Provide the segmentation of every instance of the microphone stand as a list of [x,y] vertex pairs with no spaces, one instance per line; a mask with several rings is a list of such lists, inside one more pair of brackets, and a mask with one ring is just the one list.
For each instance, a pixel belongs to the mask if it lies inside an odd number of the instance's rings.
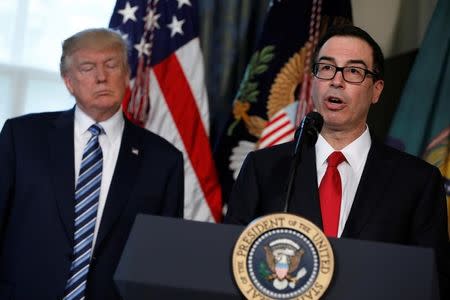
[[323,118],[319,113],[315,112],[311,112],[306,116],[304,117],[296,133],[295,137],[297,137],[295,146],[293,154],[293,159],[290,168],[288,176],[288,182],[283,212],[286,213],[288,212],[289,204],[292,194],[294,182],[296,175],[296,171],[298,166],[301,161],[302,152],[305,145],[308,146],[315,145],[318,135],[322,128],[323,124]]
[[293,155],[293,160],[290,166],[290,170],[289,170],[287,190],[285,199],[283,213],[287,213],[292,192],[293,184],[295,178],[297,167],[301,159],[303,141],[304,137],[307,134],[304,134],[305,128],[305,124],[308,118],[304,118],[298,130],[299,130],[297,142],[296,142]]

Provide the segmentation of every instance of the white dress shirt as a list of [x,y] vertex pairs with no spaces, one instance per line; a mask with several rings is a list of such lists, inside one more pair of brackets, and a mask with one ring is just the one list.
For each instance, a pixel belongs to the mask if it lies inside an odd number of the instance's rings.
[[[122,111],[120,108],[112,117],[105,121],[99,123],[104,130],[104,134],[99,135],[99,142],[102,149],[103,157],[103,167],[96,224],[94,234],[93,246],[95,244],[110,185],[116,164],[121,143],[124,126],[124,120]],[[91,133],[87,129],[96,122],[86,114],[76,105],[75,111],[74,124],[74,146],[75,178],[75,187],[77,183],[80,167],[85,146],[91,137]]]
[[[346,159],[346,160],[337,167],[340,174],[342,186],[342,196],[338,232],[337,236],[340,237],[343,231],[350,212],[361,177],[371,145],[371,138],[367,125],[366,129],[361,136],[341,150]],[[316,155],[317,177],[319,187],[327,167],[327,159],[330,154],[335,151],[327,141],[320,135],[319,136],[315,148]]]

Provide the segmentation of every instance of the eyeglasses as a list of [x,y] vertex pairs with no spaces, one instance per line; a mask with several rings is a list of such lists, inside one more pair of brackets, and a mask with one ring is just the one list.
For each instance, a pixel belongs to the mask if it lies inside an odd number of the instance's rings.
[[334,65],[325,63],[315,63],[313,66],[313,72],[314,76],[320,79],[329,80],[333,79],[338,71],[340,71],[345,81],[351,83],[360,83],[364,81],[367,75],[369,75],[375,78],[379,75],[373,72],[363,68],[351,66],[345,67],[338,67]]

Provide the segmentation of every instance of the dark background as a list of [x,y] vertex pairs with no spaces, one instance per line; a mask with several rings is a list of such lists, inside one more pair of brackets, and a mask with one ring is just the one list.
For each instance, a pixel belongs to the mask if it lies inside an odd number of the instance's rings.
[[[209,99],[211,125],[210,130],[211,144],[214,150],[229,118],[233,101],[249,60],[257,44],[264,22],[266,14],[270,1],[266,0],[253,1],[239,0],[213,1],[209,0],[199,0],[200,39],[204,57],[206,82]],[[385,86],[379,102],[373,105],[368,117],[368,124],[372,131],[378,138],[385,140],[407,79],[417,53],[417,48],[415,50],[385,59]]]

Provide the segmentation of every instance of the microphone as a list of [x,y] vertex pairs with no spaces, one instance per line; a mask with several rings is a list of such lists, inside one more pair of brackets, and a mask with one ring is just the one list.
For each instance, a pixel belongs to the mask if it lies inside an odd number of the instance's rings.
[[300,125],[297,129],[294,136],[294,140],[296,140],[294,151],[293,155],[297,155],[306,138],[308,141],[309,145],[314,145],[316,142],[319,134],[322,128],[324,122],[323,118],[320,113],[316,112],[309,112],[303,119]]
[[290,198],[291,198],[293,183],[296,175],[296,171],[297,167],[301,160],[302,150],[305,144],[309,146],[313,146],[317,141],[318,135],[322,128],[324,121],[322,116],[317,112],[309,112],[303,119],[300,125],[297,129],[294,136],[295,144],[293,153],[293,157],[289,172],[287,189],[286,193],[286,197],[284,203],[284,210],[285,214],[288,211]]

